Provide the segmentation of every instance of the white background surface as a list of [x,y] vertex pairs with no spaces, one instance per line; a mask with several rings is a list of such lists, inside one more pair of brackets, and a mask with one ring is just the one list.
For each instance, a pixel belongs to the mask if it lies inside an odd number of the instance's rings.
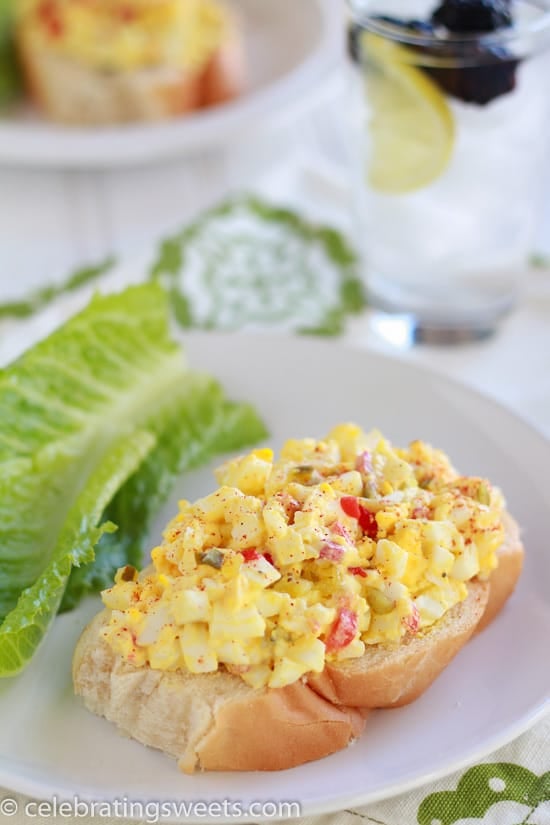
[[[332,79],[304,96],[291,121],[268,123],[263,120],[229,145],[169,161],[109,171],[46,171],[0,166],[0,301],[23,296],[31,287],[63,279],[75,267],[101,260],[113,253],[127,266],[144,269],[153,257],[158,241],[181,227],[200,210],[233,191],[256,190],[278,201],[298,206],[315,219],[326,220],[346,229],[349,224],[350,198],[344,158],[346,149],[339,127],[344,99],[343,70],[334,72]],[[448,349],[423,347],[402,355],[451,373],[512,406],[550,434],[550,272],[540,270],[525,276],[528,283],[523,307],[504,323],[499,336],[484,344]],[[536,251],[550,254],[550,175],[546,200],[541,215]],[[350,335],[355,341],[386,350],[391,348],[374,335],[365,318],[352,323]]]

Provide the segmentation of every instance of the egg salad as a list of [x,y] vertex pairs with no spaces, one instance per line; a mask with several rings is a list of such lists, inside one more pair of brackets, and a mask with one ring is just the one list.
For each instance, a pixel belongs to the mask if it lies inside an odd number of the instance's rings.
[[289,440],[276,460],[270,449],[258,449],[226,463],[216,471],[219,489],[194,503],[181,501],[179,513],[168,525],[161,544],[152,550],[152,563],[140,573],[128,566],[118,571],[114,585],[101,595],[112,616],[102,635],[115,652],[136,666],[204,673],[223,668],[239,675],[250,687],[283,687],[310,672],[322,672],[326,663],[360,657],[369,644],[396,645],[406,635],[424,633],[467,594],[467,582],[475,576],[486,578],[497,565],[496,552],[504,539],[502,494],[485,479],[458,475],[445,454],[418,440],[399,450],[377,431],[366,433],[354,424],[337,425],[324,440]]
[[25,26],[36,42],[45,41],[61,53],[89,66],[106,71],[125,71],[157,66],[169,66],[183,69],[198,70],[204,66],[225,38],[227,24],[224,10],[213,0],[19,0],[18,11],[20,25]]

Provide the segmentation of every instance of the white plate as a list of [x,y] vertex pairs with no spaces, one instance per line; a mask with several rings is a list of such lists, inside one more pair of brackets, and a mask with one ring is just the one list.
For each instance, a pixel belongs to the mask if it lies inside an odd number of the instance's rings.
[[171,157],[223,144],[230,139],[257,132],[260,125],[303,109],[306,102],[323,89],[328,75],[338,62],[343,39],[343,20],[341,3],[330,0],[231,0],[239,11],[244,25],[244,38],[248,64],[248,89],[238,100],[161,124],[85,129],[56,126],[28,112],[0,120],[0,162],[30,166],[75,167],[103,167],[127,165]]
[[[548,535],[550,443],[520,420],[483,396],[407,364],[332,342],[208,334],[186,336],[190,363],[218,375],[233,396],[252,400],[267,420],[275,447],[288,437],[323,436],[337,421],[354,420],[366,427],[378,426],[398,444],[419,436],[447,450],[463,472],[485,474],[504,489],[511,510],[523,526],[527,555],[525,570],[515,595],[492,626],[468,645],[422,698],[408,707],[372,714],[363,737],[353,746],[334,756],[282,773],[212,773],[190,777],[180,774],[173,759],[119,736],[111,724],[86,712],[71,692],[70,663],[73,646],[88,617],[100,606],[93,599],[74,613],[59,618],[45,644],[22,677],[0,684],[0,784],[36,796],[109,800],[125,798],[142,802],[238,799],[245,807],[252,800],[299,800],[304,815],[336,810],[384,798],[427,782],[483,757],[530,726],[544,711],[550,680],[550,605]],[[176,498],[203,495],[214,485],[207,470],[182,479],[173,498],[160,515],[156,533],[174,511]]]

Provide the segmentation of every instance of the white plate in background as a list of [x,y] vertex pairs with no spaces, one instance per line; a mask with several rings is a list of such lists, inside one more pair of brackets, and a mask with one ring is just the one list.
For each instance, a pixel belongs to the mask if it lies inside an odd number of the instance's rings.
[[[46,641],[26,671],[18,678],[0,682],[0,785],[35,796],[103,800],[127,799],[143,803],[239,800],[245,808],[253,800],[300,801],[303,815],[339,810],[398,794],[477,761],[530,727],[548,708],[550,615],[550,559],[548,537],[550,443],[515,415],[479,394],[413,365],[334,342],[261,336],[206,334],[189,334],[184,337],[190,365],[215,373],[232,397],[253,401],[266,420],[275,448],[289,437],[322,436],[338,421],[354,420],[367,428],[377,426],[398,445],[420,437],[448,451],[461,472],[486,475],[504,490],[510,510],[521,524],[527,549],[525,569],[516,592],[495,623],[468,644],[424,696],[407,707],[373,713],[360,740],[339,754],[288,771],[268,773],[205,773],[191,777],[180,774],[173,759],[120,736],[111,724],[88,713],[72,692],[70,665],[75,642],[86,621],[100,606],[99,598],[89,600],[76,611],[58,618]],[[175,511],[177,498],[203,495],[215,486],[209,469],[182,477],[172,498],[158,515],[151,541]],[[198,815],[186,821],[221,822],[224,818]],[[246,816],[230,816],[229,822],[245,820]]]
[[22,112],[0,118],[0,163],[32,167],[85,168],[117,167],[165,159],[222,145],[227,141],[249,137],[263,125],[300,111],[322,91],[327,79],[340,59],[344,34],[344,20],[341,0],[231,0],[242,18],[248,65],[248,89],[235,101],[161,123],[91,128],[66,127],[50,123],[32,112]]

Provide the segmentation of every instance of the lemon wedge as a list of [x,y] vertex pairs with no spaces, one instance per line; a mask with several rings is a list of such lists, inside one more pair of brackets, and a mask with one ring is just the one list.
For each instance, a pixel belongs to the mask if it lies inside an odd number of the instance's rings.
[[423,71],[411,63],[417,57],[409,49],[374,34],[365,33],[363,47],[368,63],[368,97],[371,107],[370,131],[372,143],[368,177],[369,185],[375,190],[389,194],[403,194],[425,187],[438,178],[448,166],[453,151],[455,132],[453,115],[441,90]]

